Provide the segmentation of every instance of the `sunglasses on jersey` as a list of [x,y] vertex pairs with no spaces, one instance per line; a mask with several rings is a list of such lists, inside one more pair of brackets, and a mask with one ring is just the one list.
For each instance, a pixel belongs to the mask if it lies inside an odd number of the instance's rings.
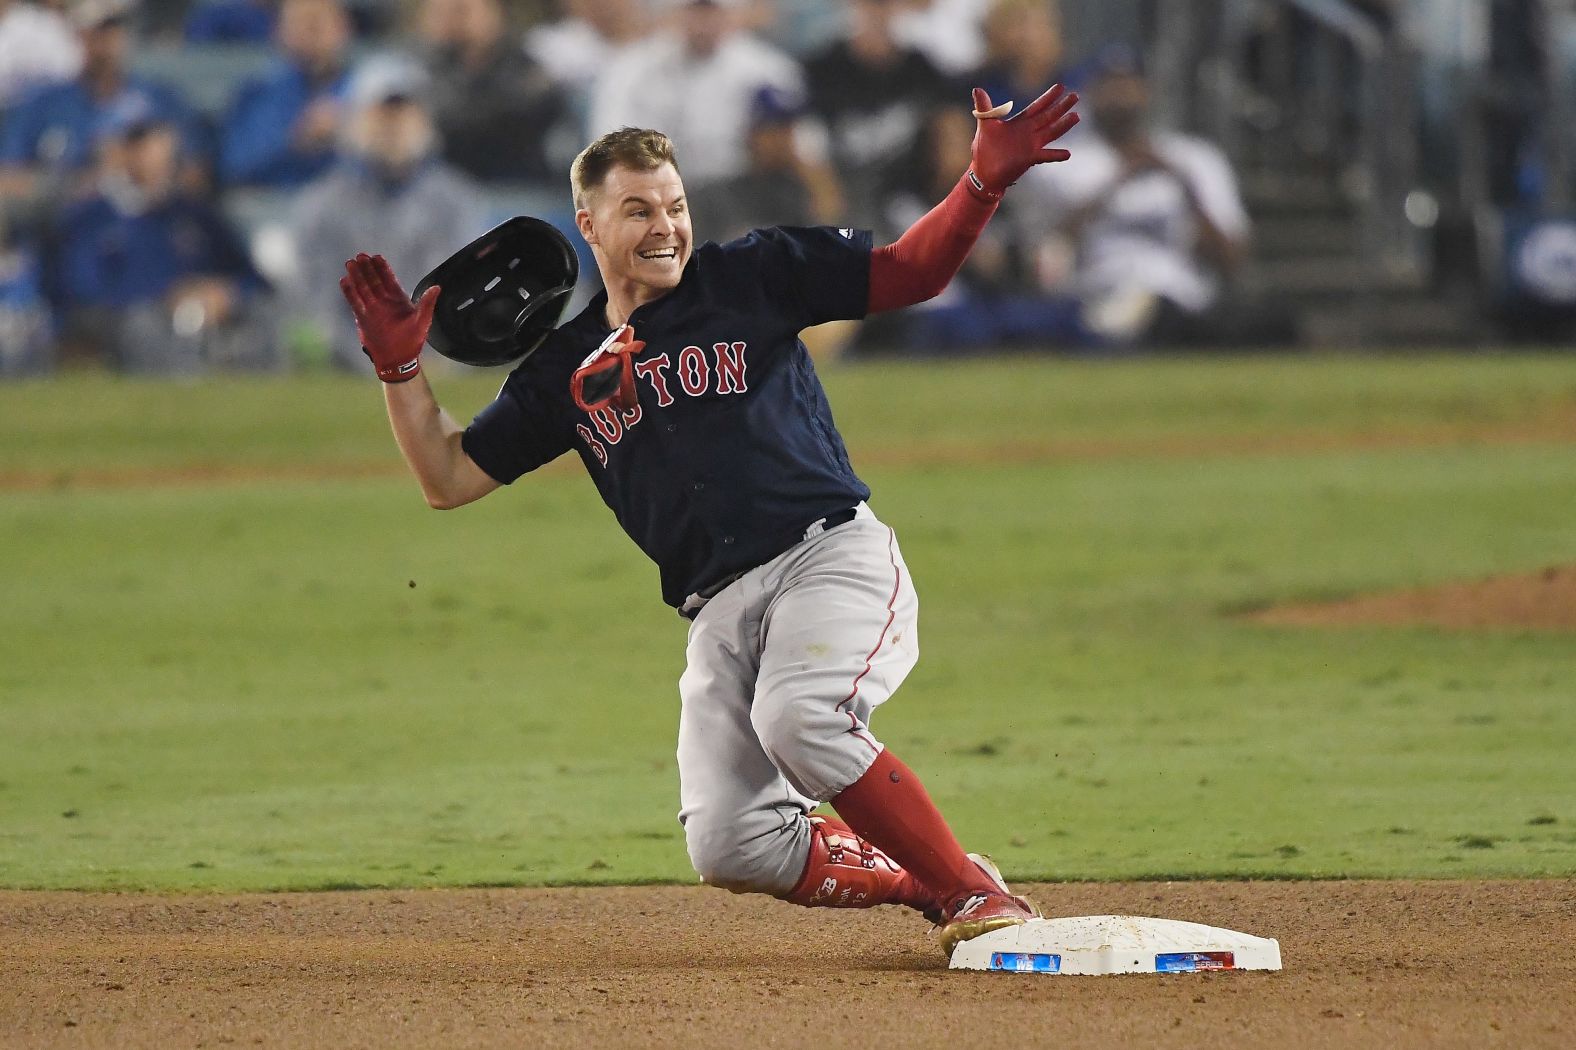
[[573,374],[571,382],[571,396],[580,409],[589,413],[604,409],[626,411],[635,408],[638,402],[634,384],[633,359],[646,344],[634,338],[633,328],[626,324],[610,334],[597,349],[585,358]]

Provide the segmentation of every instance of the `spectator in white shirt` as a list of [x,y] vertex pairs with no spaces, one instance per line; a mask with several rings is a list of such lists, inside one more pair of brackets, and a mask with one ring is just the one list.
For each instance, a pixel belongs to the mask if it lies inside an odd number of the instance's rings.
[[900,42],[919,51],[941,71],[950,76],[963,76],[978,67],[984,59],[986,50],[982,24],[992,0],[911,0],[907,9],[895,19],[894,34]]
[[26,90],[34,85],[69,80],[76,76],[82,65],[82,50],[76,34],[63,16],[53,10],[22,0],[0,0],[0,110],[9,107]]
[[679,0],[674,29],[630,44],[603,62],[602,73],[594,89],[587,131],[590,137],[624,126],[664,129],[683,155],[685,182],[692,192],[743,173],[747,167],[746,147],[753,100],[767,86],[800,97],[804,92],[801,69],[789,56],[740,29],[737,19],[740,0]]
[[614,53],[621,47],[645,36],[649,29],[643,0],[562,0],[563,18],[533,26],[524,36],[524,49],[561,87],[570,92],[587,93]]
[[1025,181],[1042,207],[1059,216],[1061,228],[1076,248],[1073,286],[1082,301],[1084,324],[1098,337],[1114,342],[1204,342],[1225,323],[1217,319],[1224,283],[1246,257],[1251,226],[1231,166],[1221,150],[1191,135],[1151,129],[1148,122],[1148,86],[1132,50],[1118,46],[1102,52],[1085,96],[1085,133],[1067,141],[1076,162],[1036,170]]

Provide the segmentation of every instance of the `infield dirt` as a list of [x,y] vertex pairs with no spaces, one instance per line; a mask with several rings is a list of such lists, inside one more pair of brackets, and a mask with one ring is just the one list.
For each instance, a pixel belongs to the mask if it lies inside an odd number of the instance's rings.
[[1499,629],[1554,631],[1576,631],[1576,566],[1552,566],[1537,572],[1357,596],[1339,601],[1285,605],[1263,611],[1254,617],[1260,622],[1285,626],[1424,625],[1456,630]]
[[1569,1047],[1576,1035],[1576,880],[1078,884],[1029,887],[1049,914],[1139,913],[1204,922],[1280,938],[1285,971],[1089,978],[949,972],[922,920],[898,909],[835,914],[702,888],[511,889],[228,896],[175,896],[0,892],[0,1045],[22,1047],[728,1047],[1216,1046],[1233,1047]]

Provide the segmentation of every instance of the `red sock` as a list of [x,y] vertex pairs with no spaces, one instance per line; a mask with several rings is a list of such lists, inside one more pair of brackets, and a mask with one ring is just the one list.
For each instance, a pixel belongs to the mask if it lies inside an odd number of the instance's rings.
[[883,751],[863,776],[830,801],[841,818],[860,836],[874,844],[937,895],[943,906],[974,891],[997,892],[994,883],[968,858],[916,775],[888,749]]

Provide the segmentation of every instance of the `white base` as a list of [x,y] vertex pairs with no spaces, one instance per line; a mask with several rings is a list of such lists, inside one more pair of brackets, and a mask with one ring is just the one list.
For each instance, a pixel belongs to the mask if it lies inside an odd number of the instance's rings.
[[1279,941],[1195,923],[1138,916],[1099,915],[1036,920],[992,932],[958,944],[952,954],[950,968],[1087,975],[1190,972],[1209,970],[1281,970]]

